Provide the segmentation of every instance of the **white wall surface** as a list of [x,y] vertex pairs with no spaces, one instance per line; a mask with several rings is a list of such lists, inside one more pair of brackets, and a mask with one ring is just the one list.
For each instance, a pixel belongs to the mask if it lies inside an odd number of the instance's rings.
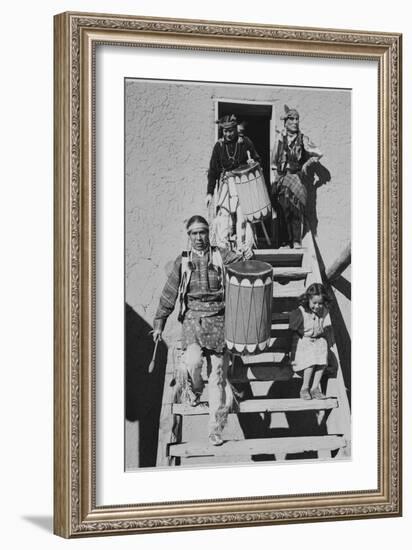
[[[1,281],[1,344],[2,390],[0,394],[1,440],[1,543],[3,548],[84,548],[156,548],[164,544],[171,550],[194,546],[198,550],[226,545],[244,549],[254,546],[345,550],[357,548],[367,540],[376,550],[406,547],[412,527],[412,502],[411,481],[412,443],[410,437],[405,437],[404,518],[225,530],[63,541],[52,534],[52,127],[52,17],[55,13],[70,10],[254,22],[306,26],[404,32],[404,121],[411,120],[411,76],[409,71],[412,49],[407,3],[396,0],[391,2],[347,0],[344,5],[330,2],[296,0],[293,4],[257,0],[250,2],[211,0],[204,2],[168,2],[160,0],[110,0],[21,2],[3,4],[1,42],[2,61],[1,112],[1,177],[0,226],[2,258]],[[410,181],[411,161],[406,152],[411,150],[410,131],[405,123],[404,147],[405,251],[405,268],[411,268],[411,245],[407,239],[410,216],[411,192],[405,183]],[[407,304],[411,302],[411,290],[405,273],[405,360],[404,379],[405,397],[412,388],[410,361],[412,349],[409,331],[412,326]],[[404,433],[411,434],[412,400],[405,398]]]

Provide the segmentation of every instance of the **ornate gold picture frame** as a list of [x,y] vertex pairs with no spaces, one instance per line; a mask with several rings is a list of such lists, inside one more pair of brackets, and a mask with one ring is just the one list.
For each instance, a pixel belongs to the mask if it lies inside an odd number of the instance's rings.
[[[64,537],[112,534],[140,533],[332,520],[398,516],[401,512],[401,63],[402,38],[400,34],[284,27],[263,25],[78,13],[66,13],[55,16],[54,40],[55,56],[55,164],[54,168],[55,248],[54,453],[54,532]],[[96,47],[104,46],[189,51],[196,58],[196,52],[218,52],[226,54],[297,57],[314,61],[325,59],[353,62],[363,60],[376,62],[378,79],[376,83],[378,132],[376,139],[378,166],[370,168],[378,180],[377,240],[378,274],[377,319],[378,333],[376,355],[378,386],[377,487],[335,492],[248,496],[187,500],[170,499],[162,502],[141,502],[137,493],[135,504],[99,504],[96,497],[99,481],[96,476],[96,392],[96,310],[97,243],[100,235],[96,229],[96,196],[100,192],[96,176]]]

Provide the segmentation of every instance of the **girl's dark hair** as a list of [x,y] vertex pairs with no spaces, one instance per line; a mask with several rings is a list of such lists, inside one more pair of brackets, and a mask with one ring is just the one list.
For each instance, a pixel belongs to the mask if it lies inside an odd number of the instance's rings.
[[300,296],[299,300],[299,304],[303,306],[307,310],[309,310],[309,299],[314,296],[322,296],[326,306],[330,303],[331,299],[325,288],[323,284],[317,283],[313,283],[306,289],[305,293]]
[[187,229],[195,222],[201,223],[204,224],[209,225],[205,218],[199,215],[192,215],[186,223],[186,229]]

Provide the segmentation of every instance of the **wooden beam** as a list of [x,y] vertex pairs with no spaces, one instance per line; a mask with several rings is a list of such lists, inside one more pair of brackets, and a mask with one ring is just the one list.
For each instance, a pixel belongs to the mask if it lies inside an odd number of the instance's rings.
[[298,249],[284,248],[279,249],[254,249],[253,252],[256,257],[260,257],[265,256],[271,257],[290,256],[303,256],[305,248]]
[[273,267],[273,277],[279,279],[277,278],[294,279],[303,279],[310,273],[311,269],[305,269],[301,267],[293,267],[286,266],[282,267]]
[[351,242],[349,242],[341,252],[335,261],[325,270],[325,274],[327,278],[330,282],[339,277],[343,272],[351,263]]
[[206,442],[198,441],[198,442],[174,444],[169,445],[169,454],[172,456],[179,456],[183,458],[209,456],[217,456],[221,457],[228,456],[252,456],[262,454],[276,455],[283,454],[292,454],[312,451],[316,451],[321,453],[328,450],[336,450],[345,447],[346,442],[342,436],[336,435],[328,435],[324,436],[291,437],[275,438],[251,439],[243,440],[225,441],[223,445],[219,446],[213,446]]
[[[313,410],[317,411],[336,408],[338,405],[336,398],[306,400],[295,398],[286,398],[282,399],[249,399],[239,403],[239,410],[234,414],[268,412],[272,413],[279,412],[291,412]],[[173,413],[181,415],[192,416],[205,415],[209,413],[209,408],[206,402],[201,402],[198,406],[194,407],[181,403],[173,405]]]

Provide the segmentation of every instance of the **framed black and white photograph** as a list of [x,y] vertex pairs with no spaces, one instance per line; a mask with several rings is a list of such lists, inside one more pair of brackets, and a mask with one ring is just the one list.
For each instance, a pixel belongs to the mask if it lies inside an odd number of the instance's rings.
[[400,515],[400,476],[400,196],[401,36],[397,34],[74,13],[55,16],[55,533],[66,537],[269,524]]
[[351,90],[130,79],[125,80],[125,232],[126,328],[125,332],[126,468],[249,463],[260,461],[343,459],[350,457],[350,370],[351,146]]

